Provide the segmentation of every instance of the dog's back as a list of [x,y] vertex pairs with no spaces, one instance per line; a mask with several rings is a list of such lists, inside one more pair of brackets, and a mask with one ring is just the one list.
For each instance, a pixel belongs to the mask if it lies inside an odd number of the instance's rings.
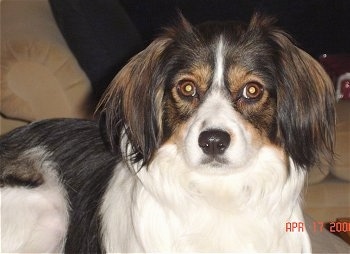
[[[102,138],[97,123],[91,121],[67,119],[49,120],[34,123],[9,133],[0,139],[0,180],[2,201],[1,218],[2,251],[16,251],[20,246],[28,251],[53,252],[62,251],[64,242],[66,253],[78,249],[85,253],[92,252],[100,252],[98,232],[98,212],[99,202],[105,190],[118,158],[110,153]],[[25,246],[32,246],[32,248],[25,248]]]

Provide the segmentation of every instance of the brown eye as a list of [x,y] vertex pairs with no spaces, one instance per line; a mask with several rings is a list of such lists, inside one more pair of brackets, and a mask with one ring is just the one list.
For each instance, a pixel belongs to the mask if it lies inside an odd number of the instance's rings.
[[197,90],[195,84],[191,81],[185,81],[181,83],[180,82],[177,88],[179,93],[183,96],[188,97],[193,97],[197,95]]
[[254,82],[250,82],[246,84],[246,85],[243,89],[242,95],[245,99],[250,100],[255,100],[260,99],[264,91],[263,87],[261,84]]

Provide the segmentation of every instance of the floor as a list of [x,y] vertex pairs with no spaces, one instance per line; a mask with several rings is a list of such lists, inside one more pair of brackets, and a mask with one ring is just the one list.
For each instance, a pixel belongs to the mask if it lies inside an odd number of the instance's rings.
[[327,178],[320,183],[316,184],[310,185],[306,188],[304,209],[306,213],[310,215],[315,221],[326,222],[330,222],[335,221],[335,218],[350,217],[350,182],[341,180],[336,178],[332,176],[328,176]]

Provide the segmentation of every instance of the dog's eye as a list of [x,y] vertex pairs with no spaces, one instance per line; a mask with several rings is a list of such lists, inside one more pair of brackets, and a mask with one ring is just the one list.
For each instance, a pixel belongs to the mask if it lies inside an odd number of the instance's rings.
[[262,95],[264,90],[262,85],[258,83],[254,82],[248,82],[243,89],[242,94],[243,97],[248,100],[255,100],[260,99]]
[[191,81],[186,80],[188,81],[184,81],[178,84],[177,88],[179,93],[183,96],[188,97],[193,97],[197,95],[197,90],[195,84]]

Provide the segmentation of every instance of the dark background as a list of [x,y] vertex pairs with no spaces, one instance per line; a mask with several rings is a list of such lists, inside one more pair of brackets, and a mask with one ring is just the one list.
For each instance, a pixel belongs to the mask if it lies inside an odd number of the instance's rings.
[[239,20],[248,21],[254,12],[259,12],[276,17],[278,21],[278,25],[294,37],[301,48],[316,58],[323,54],[339,54],[350,53],[350,0],[221,0],[73,0],[50,0],[51,7],[58,25],[69,46],[92,83],[95,99],[98,100],[114,76],[130,57],[147,46],[160,32],[162,27],[173,24],[176,19],[178,9],[193,25],[210,20]]

